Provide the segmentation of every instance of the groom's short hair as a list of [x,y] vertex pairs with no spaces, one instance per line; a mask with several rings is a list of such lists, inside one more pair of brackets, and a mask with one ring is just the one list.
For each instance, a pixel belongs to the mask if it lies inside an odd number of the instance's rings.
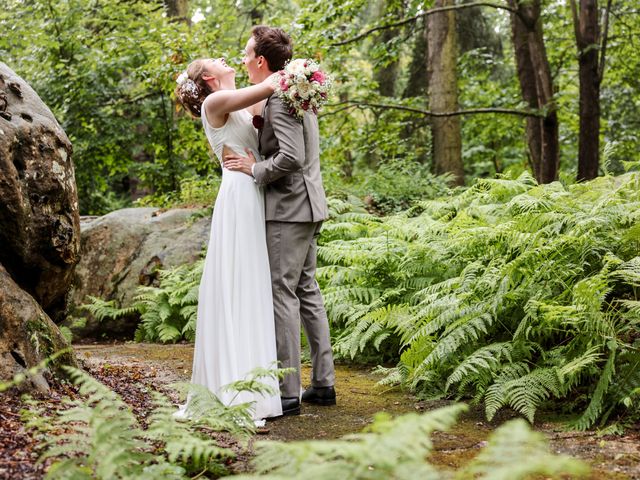
[[260,25],[253,27],[251,34],[255,41],[255,55],[264,57],[267,61],[270,70],[274,72],[282,70],[287,62],[291,59],[293,48],[291,39],[287,33],[281,29]]

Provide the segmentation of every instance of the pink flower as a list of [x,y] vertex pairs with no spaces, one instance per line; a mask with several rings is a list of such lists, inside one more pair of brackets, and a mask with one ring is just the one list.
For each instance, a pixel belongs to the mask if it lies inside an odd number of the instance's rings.
[[314,72],[311,78],[312,81],[315,81],[321,84],[323,84],[326,78],[325,74],[321,71],[318,71]]
[[289,86],[286,80],[284,79],[283,78],[280,82],[280,87],[282,91],[287,91],[289,88]]

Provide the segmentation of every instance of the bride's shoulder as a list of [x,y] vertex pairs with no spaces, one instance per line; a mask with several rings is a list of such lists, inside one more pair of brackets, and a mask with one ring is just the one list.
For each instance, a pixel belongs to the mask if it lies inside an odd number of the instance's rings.
[[217,104],[216,91],[207,96],[203,102],[202,107],[202,111],[206,116],[207,121],[211,127],[216,128],[220,128],[224,126],[226,122],[228,115],[221,115],[219,106]]
[[202,108],[207,110],[207,113],[214,113],[215,111],[216,99],[217,101],[216,94],[218,92],[214,92],[210,94],[204,99],[202,106]]

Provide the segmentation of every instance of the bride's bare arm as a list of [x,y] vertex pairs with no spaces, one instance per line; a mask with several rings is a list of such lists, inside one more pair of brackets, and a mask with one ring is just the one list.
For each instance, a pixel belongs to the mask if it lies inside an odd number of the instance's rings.
[[274,91],[273,83],[269,77],[262,82],[258,84],[235,90],[220,90],[213,93],[206,98],[203,105],[206,110],[207,118],[222,118],[228,113],[246,108],[270,96]]

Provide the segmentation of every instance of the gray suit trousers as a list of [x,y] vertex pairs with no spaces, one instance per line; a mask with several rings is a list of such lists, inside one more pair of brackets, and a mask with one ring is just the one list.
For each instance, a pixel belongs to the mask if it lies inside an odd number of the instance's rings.
[[304,327],[310,348],[312,364],[312,372],[311,385],[316,386],[334,386],[335,376],[328,321],[319,287],[315,279],[316,265],[316,241],[322,222],[290,222],[266,221],[266,232],[272,282],[277,351],[277,355],[281,368],[295,368],[296,372],[286,376],[281,383],[281,396],[286,397],[299,397],[301,392],[300,357],[300,324]]

